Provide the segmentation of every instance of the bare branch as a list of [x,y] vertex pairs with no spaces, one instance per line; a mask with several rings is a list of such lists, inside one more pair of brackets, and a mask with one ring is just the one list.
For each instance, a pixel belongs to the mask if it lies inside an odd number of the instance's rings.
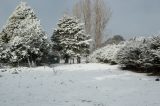
[[109,7],[105,5],[104,1],[102,0],[81,0],[76,4],[74,5],[73,10],[73,15],[80,19],[81,19],[81,21],[85,23],[85,29],[87,33],[88,34],[92,35],[92,36],[94,43],[94,47],[92,48],[96,48],[95,49],[101,46],[102,41],[103,37],[103,33],[106,28],[108,23],[111,16],[111,12]]

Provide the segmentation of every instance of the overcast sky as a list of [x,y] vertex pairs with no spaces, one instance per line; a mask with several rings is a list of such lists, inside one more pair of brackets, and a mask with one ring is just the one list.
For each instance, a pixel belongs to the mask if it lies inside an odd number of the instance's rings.
[[[110,7],[112,11],[112,16],[108,26],[108,32],[113,35],[115,34],[119,34],[124,36],[124,37],[143,36],[152,35],[156,33],[160,32],[160,0],[104,0]],[[27,1],[29,5],[33,8],[41,21],[41,23],[43,27],[47,32],[50,37],[50,34],[51,36],[54,26],[55,28],[59,18],[61,18],[66,11],[70,11],[73,5],[74,3],[75,5],[76,0],[24,0],[22,1]],[[20,0],[0,0],[0,25],[1,29],[2,27],[6,22],[8,18],[15,8],[18,5]]]

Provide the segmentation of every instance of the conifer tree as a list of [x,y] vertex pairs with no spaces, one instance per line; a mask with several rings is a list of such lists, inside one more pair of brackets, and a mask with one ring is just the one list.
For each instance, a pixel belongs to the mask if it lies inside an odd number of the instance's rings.
[[49,44],[45,33],[42,29],[40,22],[37,17],[32,8],[27,5],[27,3],[23,2],[21,2],[16,8],[9,18],[6,25],[3,28],[1,33],[0,34],[0,40],[3,45],[7,45],[7,54],[9,58],[9,62],[11,63],[29,61],[27,62],[34,61],[41,61],[44,54],[46,54],[49,47]]
[[79,63],[80,61],[80,57],[88,54],[89,52],[89,44],[91,40],[89,35],[87,35],[84,29],[84,24],[79,21],[76,17],[73,17],[65,15],[62,19],[59,20],[58,26],[54,31],[53,35],[52,35],[51,39],[53,43],[53,46],[55,50],[59,51],[61,56],[64,57],[66,63],[68,63],[68,59],[72,57],[77,57]]

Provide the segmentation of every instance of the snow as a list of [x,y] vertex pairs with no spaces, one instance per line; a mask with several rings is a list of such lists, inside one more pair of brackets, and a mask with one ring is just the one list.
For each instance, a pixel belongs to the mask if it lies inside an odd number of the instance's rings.
[[[128,71],[124,71],[120,70],[118,65],[113,66],[104,64],[92,63],[87,64],[77,64],[67,65],[61,64],[53,65],[53,67],[47,67],[47,66],[31,68],[22,67],[18,68],[7,68],[5,72],[4,68],[0,70],[0,106],[59,106],[159,106],[160,104],[159,92],[160,82],[156,82],[154,77],[146,76],[145,74],[135,73]],[[18,74],[14,73],[17,72]]]

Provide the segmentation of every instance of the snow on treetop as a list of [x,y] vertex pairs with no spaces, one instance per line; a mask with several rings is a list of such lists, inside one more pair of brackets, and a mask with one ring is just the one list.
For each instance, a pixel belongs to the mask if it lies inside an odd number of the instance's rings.
[[35,18],[35,14],[33,10],[33,8],[32,10],[30,6],[27,6],[29,5],[25,2],[21,2],[16,8],[15,10],[12,14],[9,19],[15,19],[13,18],[23,19],[27,17],[33,17],[34,16]]

